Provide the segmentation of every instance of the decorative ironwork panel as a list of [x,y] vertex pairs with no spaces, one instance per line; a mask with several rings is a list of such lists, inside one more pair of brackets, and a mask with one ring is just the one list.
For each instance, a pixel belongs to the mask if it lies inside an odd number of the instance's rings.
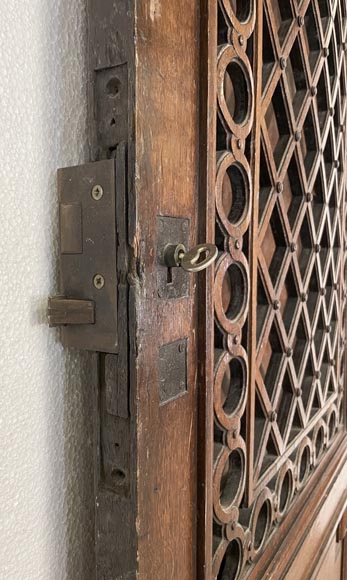
[[[343,427],[345,412],[343,402],[344,379],[346,277],[345,142],[346,98],[346,6],[344,0],[276,0],[252,1],[218,0],[217,111],[216,241],[220,252],[215,274],[214,478],[213,483],[214,537],[213,578],[226,580],[246,576],[272,534]],[[262,98],[255,104],[255,94]],[[256,69],[262,72],[253,79]]]

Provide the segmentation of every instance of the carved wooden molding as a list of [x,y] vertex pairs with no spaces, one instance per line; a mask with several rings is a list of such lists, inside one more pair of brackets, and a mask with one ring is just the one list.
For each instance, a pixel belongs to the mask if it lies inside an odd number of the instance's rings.
[[277,0],[238,3],[220,0],[218,6],[217,110],[216,242],[221,253],[214,273],[215,327],[213,526],[213,578],[228,579],[248,575],[278,525],[283,521],[296,499],[310,484],[312,473],[328,453],[344,424],[346,262],[345,203],[346,33],[346,9],[343,1],[294,0],[284,3]]

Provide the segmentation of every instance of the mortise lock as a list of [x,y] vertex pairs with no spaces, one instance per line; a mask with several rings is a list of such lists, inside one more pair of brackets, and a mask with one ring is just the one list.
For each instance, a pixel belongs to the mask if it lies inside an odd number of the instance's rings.
[[125,145],[121,144],[117,147],[116,158],[58,170],[58,184],[60,219],[60,265],[61,295],[49,299],[48,316],[50,326],[61,326],[62,341],[67,346],[102,352],[116,353],[118,349],[117,320],[117,294],[118,290],[117,253],[117,196],[125,196]]

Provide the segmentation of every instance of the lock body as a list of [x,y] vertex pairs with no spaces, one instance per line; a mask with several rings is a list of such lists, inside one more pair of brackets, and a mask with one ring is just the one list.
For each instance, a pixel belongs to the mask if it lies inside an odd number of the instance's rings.
[[[117,221],[116,197],[117,187],[122,190],[122,164],[116,158],[58,170],[58,181],[60,220],[60,284],[61,296],[49,300],[49,321],[51,326],[61,326],[62,341],[67,346],[100,352],[117,353],[118,348],[117,323]],[[122,155],[122,151],[118,149],[118,155]]]

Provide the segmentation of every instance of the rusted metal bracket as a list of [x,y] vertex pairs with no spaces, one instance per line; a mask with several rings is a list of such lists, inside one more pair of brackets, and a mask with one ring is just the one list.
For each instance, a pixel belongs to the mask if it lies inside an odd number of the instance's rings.
[[[116,158],[58,170],[58,184],[60,208],[60,251],[61,295],[50,299],[48,313],[50,326],[62,326],[62,340],[65,345],[88,350],[110,353],[118,353],[117,318],[118,284],[117,277],[117,226],[116,207],[117,185],[123,190],[122,178],[117,181],[117,168],[125,164],[124,148],[117,148]],[[120,154],[123,159],[117,159]]]

